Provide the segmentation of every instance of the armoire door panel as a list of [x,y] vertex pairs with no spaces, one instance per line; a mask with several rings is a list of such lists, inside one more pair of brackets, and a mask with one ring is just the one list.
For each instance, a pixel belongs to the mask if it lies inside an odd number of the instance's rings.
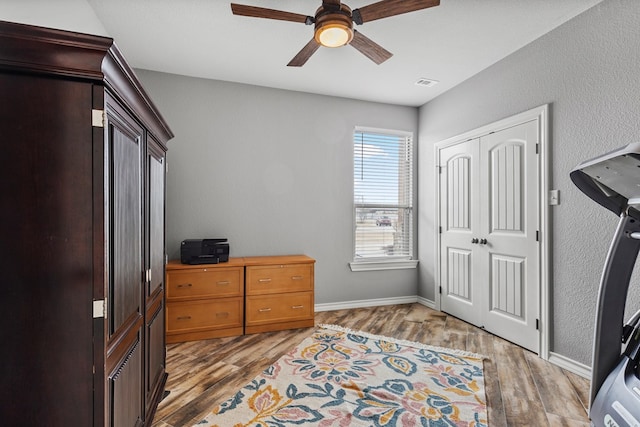
[[143,365],[141,343],[138,337],[121,362],[109,377],[108,381],[110,402],[109,413],[110,420],[109,425],[112,427],[133,427],[142,425],[144,418],[142,399],[142,373]]
[[164,153],[158,149],[152,150],[151,139],[149,141],[150,147],[148,151],[148,173],[149,223],[148,228],[149,238],[149,257],[150,279],[147,291],[147,298],[156,293],[160,289],[164,289],[165,272],[164,267],[165,263],[164,242],[165,218],[164,199],[165,201],[165,160]]
[[147,315],[146,330],[146,343],[147,347],[146,356],[146,379],[145,384],[147,396],[147,401],[151,401],[150,397],[155,392],[157,387],[164,382],[165,366],[165,347],[164,336],[165,332],[164,319],[165,314],[164,309],[164,302],[162,296],[154,302]]
[[112,254],[110,261],[111,276],[108,299],[110,310],[107,317],[110,321],[110,335],[115,334],[134,313],[141,316],[142,298],[141,290],[143,270],[142,247],[142,230],[141,145],[144,131],[121,109],[114,105],[113,99],[107,104],[111,109],[107,110],[109,154],[109,180],[111,184],[110,203],[111,220],[110,227],[110,238]]

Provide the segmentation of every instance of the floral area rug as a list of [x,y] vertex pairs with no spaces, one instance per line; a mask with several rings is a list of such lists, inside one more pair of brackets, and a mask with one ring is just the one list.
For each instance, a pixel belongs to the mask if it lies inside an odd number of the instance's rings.
[[276,362],[225,402],[218,406],[195,426],[237,427],[334,426],[338,427],[355,426],[455,426],[476,427],[487,426],[487,417],[482,364],[482,356],[353,331],[331,325],[322,325],[314,334]]

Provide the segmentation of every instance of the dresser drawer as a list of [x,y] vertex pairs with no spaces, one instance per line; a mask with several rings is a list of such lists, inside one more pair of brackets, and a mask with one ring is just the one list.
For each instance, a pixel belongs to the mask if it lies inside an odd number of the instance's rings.
[[246,295],[262,295],[276,293],[306,291],[313,290],[313,264],[293,264],[289,265],[249,266],[246,269]]
[[299,292],[295,293],[281,295],[251,296],[246,296],[246,326],[248,326],[297,320],[310,319],[314,318],[313,296],[313,292]]
[[222,297],[243,296],[243,268],[200,268],[187,270],[171,271],[167,273],[167,300],[173,300],[199,298]]
[[166,321],[167,319],[167,333],[194,332],[194,331],[226,328],[235,327],[242,327],[243,323],[243,297],[238,297],[219,300],[202,300],[183,302],[173,302],[167,304]]

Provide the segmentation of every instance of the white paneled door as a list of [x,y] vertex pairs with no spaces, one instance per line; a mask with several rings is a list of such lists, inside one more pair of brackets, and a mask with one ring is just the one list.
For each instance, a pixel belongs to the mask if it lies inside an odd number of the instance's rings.
[[538,353],[539,340],[537,321],[539,315],[538,170],[536,148],[539,138],[539,127],[536,119],[525,123],[439,149],[440,183],[440,252],[441,306],[442,310]]

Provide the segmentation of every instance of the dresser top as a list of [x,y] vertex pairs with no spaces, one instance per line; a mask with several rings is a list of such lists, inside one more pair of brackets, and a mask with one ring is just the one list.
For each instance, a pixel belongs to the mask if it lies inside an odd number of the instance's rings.
[[215,264],[182,264],[180,260],[170,260],[165,268],[168,270],[195,269],[200,268],[214,268],[237,267],[244,267],[244,258],[240,257],[229,257],[229,261]]
[[315,263],[314,259],[305,255],[285,255],[281,256],[263,256],[241,257],[229,257],[229,261],[216,264],[182,264],[180,260],[170,260],[165,268],[168,270],[192,269],[197,268],[219,268],[232,267],[255,266],[263,265],[286,264],[296,264]]
[[305,255],[287,255],[283,256],[262,256],[244,257],[244,265],[247,266],[267,265],[280,264],[292,264],[311,263],[315,263],[314,259]]

